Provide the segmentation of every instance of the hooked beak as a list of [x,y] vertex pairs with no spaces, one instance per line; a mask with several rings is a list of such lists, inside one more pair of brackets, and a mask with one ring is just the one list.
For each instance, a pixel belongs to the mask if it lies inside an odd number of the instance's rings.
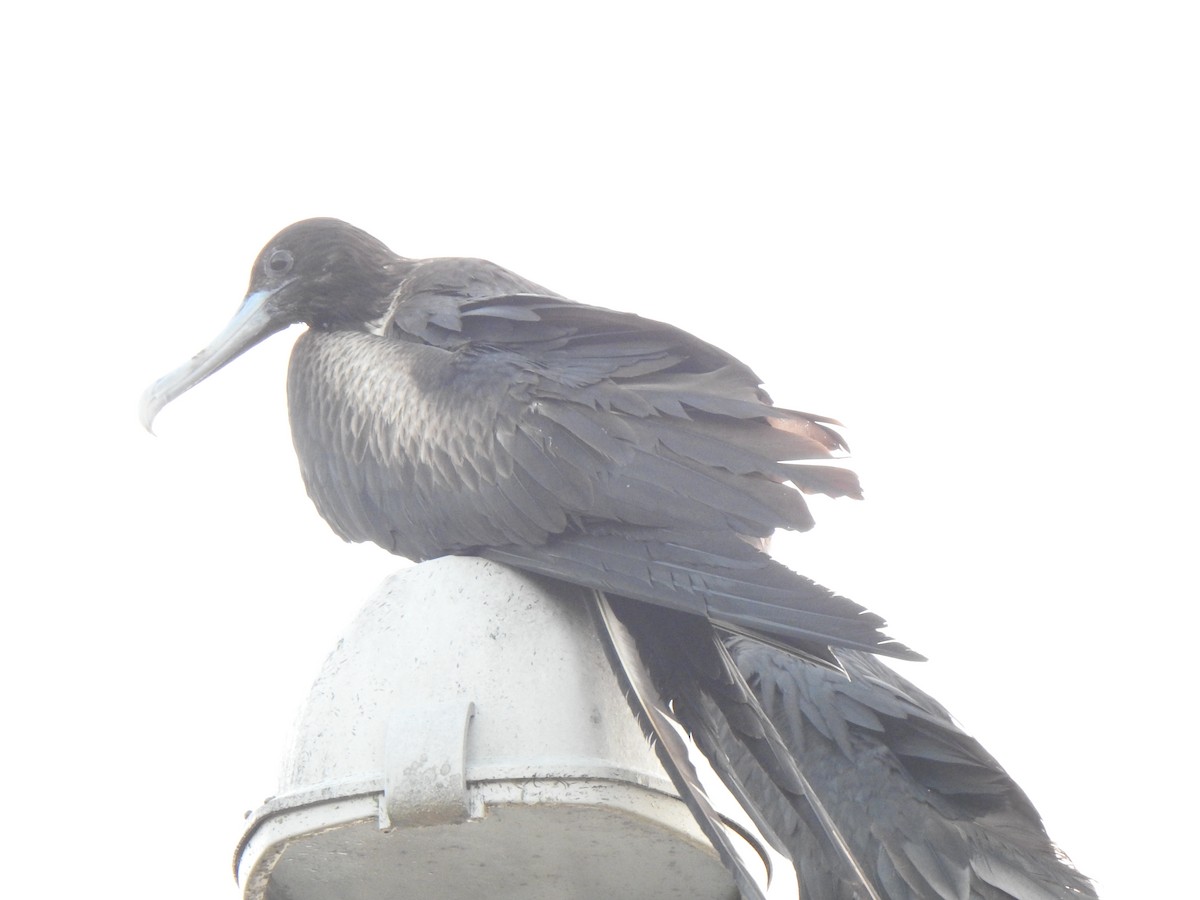
[[247,295],[235,316],[212,342],[185,364],[154,382],[142,396],[139,410],[141,423],[151,434],[153,421],[160,410],[170,402],[261,341],[290,324],[286,319],[277,315],[272,300],[286,284],[270,290],[260,290]]

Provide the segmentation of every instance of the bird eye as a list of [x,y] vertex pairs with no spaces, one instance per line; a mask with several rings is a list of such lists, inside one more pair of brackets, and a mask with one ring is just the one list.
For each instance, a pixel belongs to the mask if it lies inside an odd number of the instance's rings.
[[272,252],[266,262],[265,268],[268,275],[280,275],[289,271],[293,265],[294,259],[292,253],[287,250],[280,249]]

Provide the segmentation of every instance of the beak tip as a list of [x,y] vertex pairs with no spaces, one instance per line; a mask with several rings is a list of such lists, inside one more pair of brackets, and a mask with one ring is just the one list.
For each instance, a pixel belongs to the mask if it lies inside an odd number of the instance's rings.
[[153,423],[163,404],[155,386],[150,386],[142,396],[139,402],[139,419],[141,424],[150,435],[154,436]]

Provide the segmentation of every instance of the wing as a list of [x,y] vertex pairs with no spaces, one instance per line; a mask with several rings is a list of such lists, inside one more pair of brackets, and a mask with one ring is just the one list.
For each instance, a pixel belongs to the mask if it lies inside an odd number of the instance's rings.
[[[1048,838],[1037,813],[1024,793],[978,742],[960,730],[942,706],[875,658],[854,652],[838,652],[845,674],[753,642],[732,638],[728,642],[732,655],[767,713],[782,735],[858,858],[872,865],[870,876],[885,898],[1061,900],[1097,896],[1087,879],[1070,866]],[[849,899],[857,896],[822,849],[819,837],[782,801],[764,772],[735,741],[725,741],[738,772],[777,834],[785,841],[811,896]]]
[[[612,509],[587,508],[582,513],[595,519],[641,525],[637,506],[655,506],[655,525],[669,512],[667,527],[730,522],[701,511],[701,505],[681,505],[679,498],[702,491],[717,492],[702,505],[710,511],[730,501],[745,508],[739,521],[758,537],[774,527],[809,528],[813,522],[801,497],[787,485],[836,496],[861,494],[854,473],[838,467],[795,464],[799,460],[825,459],[845,446],[828,418],[774,407],[751,369],[727,353],[675,327],[629,314],[570,302],[491,264],[476,260],[433,260],[421,266],[405,283],[384,326],[388,335],[455,352],[456,388],[476,390],[481,380],[509,382],[520,403],[532,405],[514,442],[502,448],[525,469],[538,466],[540,457],[589,462],[609,476],[618,466],[637,491],[637,497],[623,496]],[[546,488],[570,490],[558,472],[529,473]],[[623,483],[606,476],[604,486],[629,494]]]

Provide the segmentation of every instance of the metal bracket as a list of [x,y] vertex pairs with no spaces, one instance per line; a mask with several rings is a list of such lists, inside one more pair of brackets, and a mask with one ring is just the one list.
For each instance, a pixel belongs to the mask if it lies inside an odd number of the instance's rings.
[[461,700],[447,703],[402,707],[394,710],[387,726],[384,757],[384,801],[381,807],[381,828],[404,826],[408,827],[461,823],[470,818],[469,801],[465,775],[467,733],[475,710],[473,701]]

